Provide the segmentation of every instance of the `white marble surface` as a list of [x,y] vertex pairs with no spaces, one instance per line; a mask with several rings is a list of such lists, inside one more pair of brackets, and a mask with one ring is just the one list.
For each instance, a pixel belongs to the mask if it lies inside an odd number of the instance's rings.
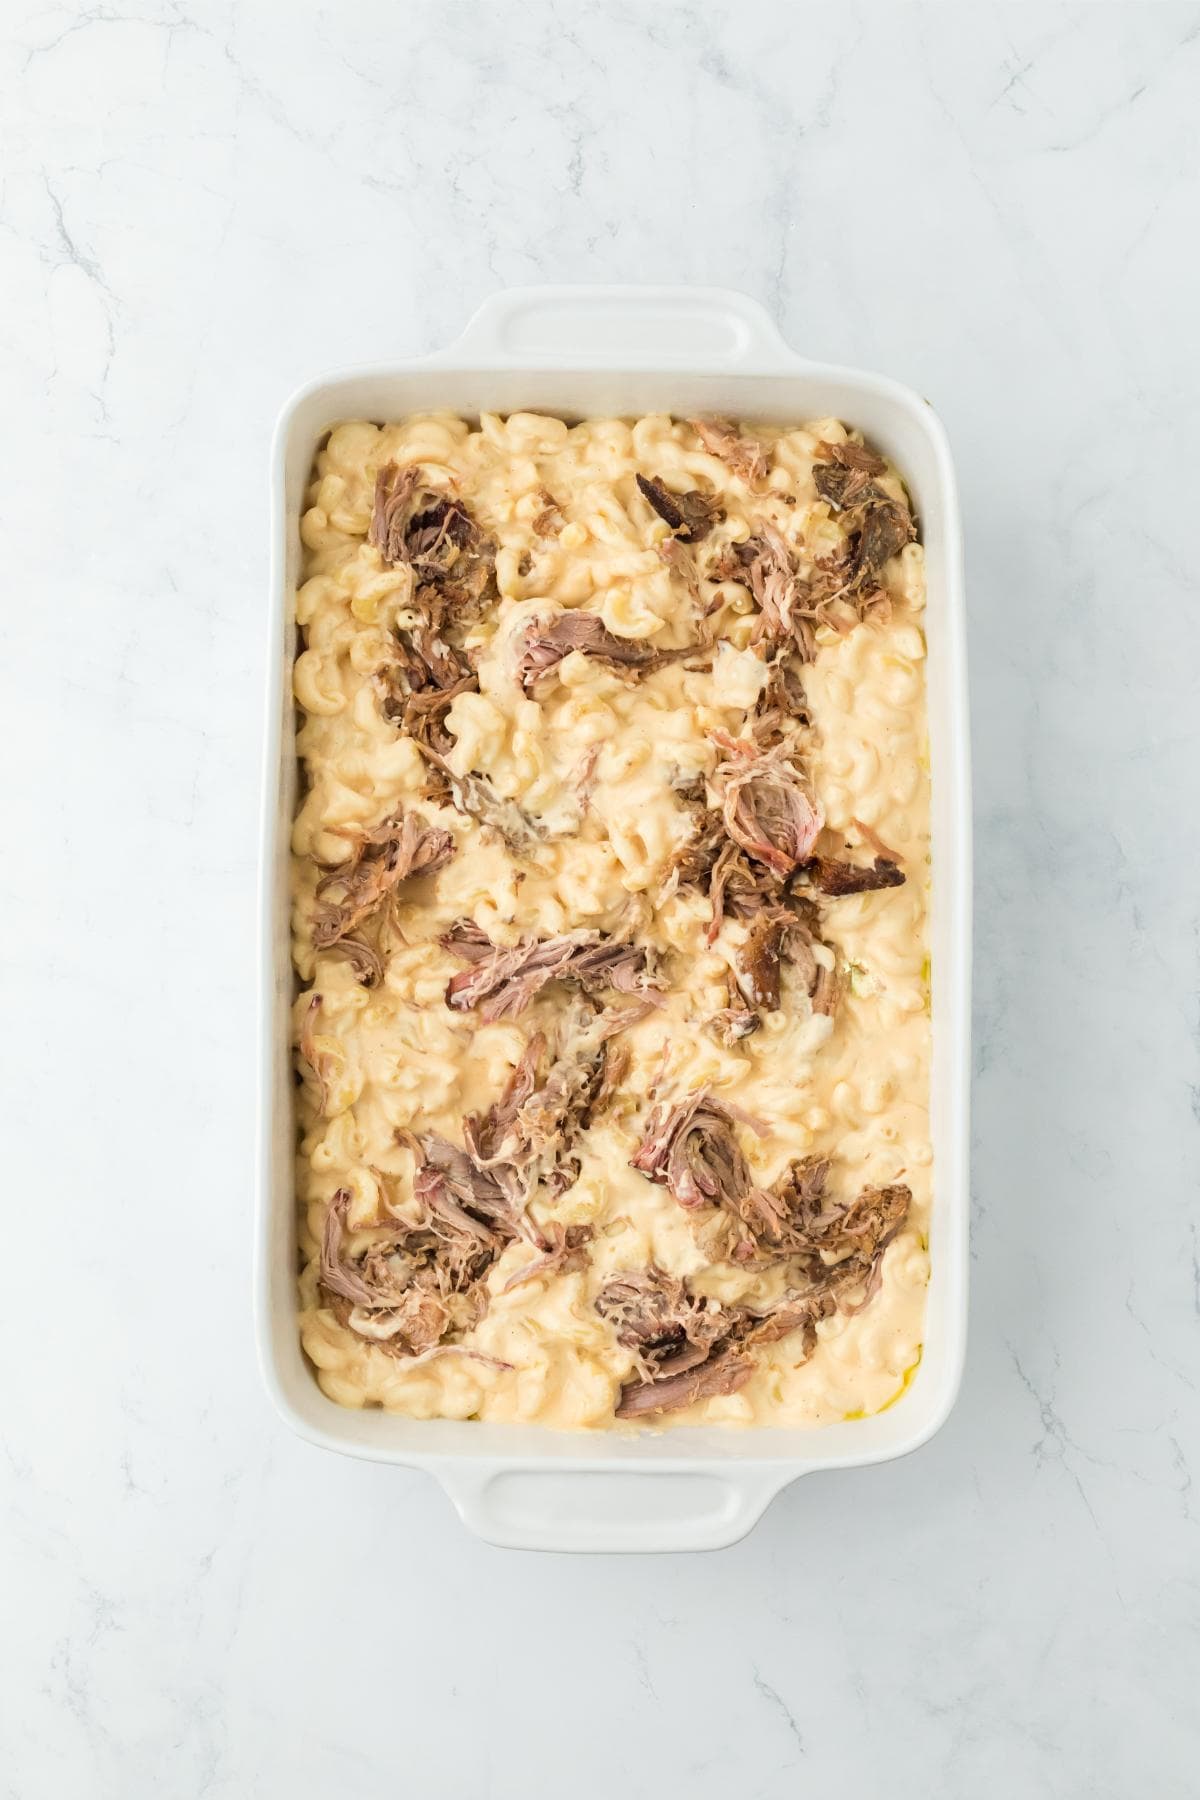
[[[4,6],[0,256],[5,528],[2,937],[5,1059],[4,1602],[0,1792],[17,1800],[156,1797],[633,1795],[1194,1796],[1198,1786],[1200,1171],[1196,464],[1200,7],[644,5],[120,3],[104,8]],[[979,839],[975,1291],[970,1363],[960,1408],[936,1443],[903,1464],[801,1483],[738,1549],[705,1559],[531,1559],[470,1541],[430,1480],[323,1455],[288,1436],[259,1391],[249,1321],[254,880],[268,432],[284,394],[325,365],[411,353],[445,340],[489,290],[536,279],[726,282],[764,298],[793,342],[816,355],[891,371],[935,400],[959,455],[968,532]]]

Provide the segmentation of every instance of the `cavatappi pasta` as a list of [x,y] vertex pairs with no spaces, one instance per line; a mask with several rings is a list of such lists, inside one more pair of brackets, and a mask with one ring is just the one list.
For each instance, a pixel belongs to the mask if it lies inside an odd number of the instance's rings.
[[[302,1340],[323,1390],[337,1402],[413,1415],[600,1428],[640,1414],[655,1424],[809,1425],[875,1412],[897,1396],[921,1355],[931,1171],[926,936],[928,833],[922,555],[899,476],[831,418],[793,429],[647,418],[565,421],[526,413],[339,425],[320,449],[301,527],[305,552],[294,682],[305,787],[293,836]],[[717,1108],[712,1141],[679,1130],[676,1161],[646,1142],[699,1094]],[[531,1107],[560,1130],[525,1161],[498,1144],[515,1103],[529,1152]],[[816,1181],[801,1227],[764,1225],[773,1197]],[[614,1283],[657,1282],[658,1336]],[[859,1194],[888,1195],[889,1216],[857,1237]],[[628,1397],[672,1376],[683,1398],[661,1408]],[[768,765],[782,770],[783,803],[752,784]],[[775,932],[765,968],[751,968],[755,931]],[[712,857],[717,841],[732,872],[722,903]],[[846,868],[881,873],[861,892]],[[558,976],[520,965],[558,957]],[[597,946],[609,972],[583,973]],[[804,1323],[781,1332],[798,1297]]]

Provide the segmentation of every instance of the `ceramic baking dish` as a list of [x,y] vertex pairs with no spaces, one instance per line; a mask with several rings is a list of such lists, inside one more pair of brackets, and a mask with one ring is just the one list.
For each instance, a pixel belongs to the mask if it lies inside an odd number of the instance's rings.
[[[967,1314],[968,1094],[971,866],[967,706],[960,526],[953,470],[943,429],[926,401],[890,379],[807,361],[792,353],[758,304],[723,289],[579,287],[517,290],[488,299],[453,346],[428,357],[335,374],[303,388],[283,410],[272,452],[272,572],[261,886],[262,971],[259,1175],[256,1294],[261,1360],[268,1389],[283,1416],[304,1438],[331,1450],[423,1469],[440,1479],[468,1527],[500,1546],[582,1551],[661,1551],[717,1548],[740,1539],[784,1485],[814,1471],[849,1468],[900,1456],[924,1444],[946,1418],[960,1382]],[[382,421],[437,407],[464,413],[531,409],[577,417],[671,412],[797,422],[832,414],[861,429],[896,462],[909,484],[926,547],[928,575],[928,685],[933,827],[932,966],[934,1198],[925,1350],[917,1373],[899,1402],[875,1417],[808,1430],[683,1428],[633,1435],[402,1418],[341,1408],[323,1396],[301,1351],[297,1327],[293,1088],[288,1018],[294,990],[289,954],[288,846],[297,782],[290,677],[294,646],[293,600],[300,560],[298,519],[317,444],[334,422],[361,417]]]

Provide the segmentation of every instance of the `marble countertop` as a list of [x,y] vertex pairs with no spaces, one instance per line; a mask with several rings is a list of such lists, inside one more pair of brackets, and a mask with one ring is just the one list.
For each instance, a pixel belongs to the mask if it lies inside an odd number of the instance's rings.
[[[19,1800],[371,1796],[694,1795],[1194,1796],[1200,1605],[1200,1087],[1196,470],[1200,7],[544,4],[124,0],[118,8],[9,5],[0,24],[5,545],[3,966],[7,1129],[2,1679],[0,1794]],[[325,366],[417,353],[448,339],[487,292],[537,280],[720,282],[759,296],[803,351],[892,373],[935,401],[959,457],[968,539],[978,841],[973,1335],[962,1401],[939,1438],[906,1462],[798,1483],[739,1548],[705,1558],[530,1558],[472,1541],[430,1479],[325,1455],[288,1435],[261,1392],[250,1329],[255,841],[263,666],[266,443],[283,396]]]

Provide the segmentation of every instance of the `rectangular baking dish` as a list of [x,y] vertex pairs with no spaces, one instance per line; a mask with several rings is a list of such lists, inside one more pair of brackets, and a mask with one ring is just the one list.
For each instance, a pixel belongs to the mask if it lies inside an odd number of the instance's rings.
[[[580,287],[515,290],[489,298],[453,345],[428,357],[334,374],[304,387],[283,409],[272,451],[272,560],[260,897],[262,962],[256,1282],[257,1329],[264,1378],[279,1412],[299,1434],[327,1449],[426,1470],[441,1481],[468,1527],[494,1544],[586,1552],[717,1549],[743,1537],[781,1488],[806,1473],[876,1463],[917,1449],[940,1427],[954,1402],[964,1355],[967,1307],[971,828],[961,532],[953,469],[944,431],[927,402],[889,379],[803,360],[785,345],[765,311],[743,295],[715,289]],[[466,414],[537,410],[574,417],[719,414],[792,423],[833,415],[858,428],[895,461],[909,485],[926,547],[933,882],[931,901],[933,1205],[925,1346],[919,1369],[900,1401],[874,1417],[808,1430],[683,1428],[639,1435],[553,1432],[542,1428],[409,1419],[339,1407],[322,1394],[301,1350],[297,1325],[293,1088],[289,1035],[293,980],[289,949],[289,841],[297,784],[290,674],[300,550],[298,522],[317,444],[332,424],[359,416],[382,422],[438,407]]]

